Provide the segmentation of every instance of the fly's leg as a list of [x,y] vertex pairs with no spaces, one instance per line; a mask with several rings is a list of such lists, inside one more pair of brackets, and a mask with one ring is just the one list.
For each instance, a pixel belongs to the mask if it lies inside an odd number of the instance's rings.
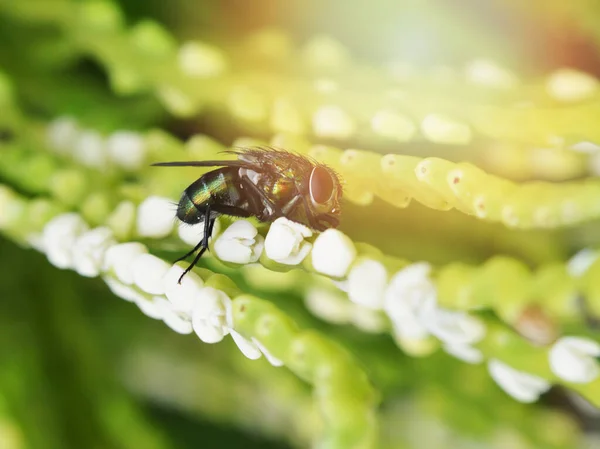
[[178,262],[186,259],[193,254],[202,246],[203,242],[203,240],[201,240],[194,248],[187,253],[176,260],[172,263],[176,263]]
[[[244,182],[243,185],[260,198],[263,206],[265,206],[270,210],[269,217],[279,217],[284,215],[281,209],[276,205],[272,201],[258,186],[248,179],[243,179]],[[252,199],[252,197],[249,198]]]
[[183,260],[196,251],[200,249],[196,256],[192,262],[184,272],[183,272],[178,281],[178,284],[180,284],[184,276],[193,269],[208,248],[208,241],[212,233],[215,221],[215,218],[210,219],[210,205],[207,205],[205,212],[204,221],[204,234],[202,240],[198,243],[194,249],[178,260]]

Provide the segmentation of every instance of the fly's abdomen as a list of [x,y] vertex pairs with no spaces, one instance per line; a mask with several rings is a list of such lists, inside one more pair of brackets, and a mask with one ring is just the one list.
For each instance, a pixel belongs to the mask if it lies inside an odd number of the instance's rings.
[[177,218],[183,222],[189,224],[196,224],[202,221],[204,216],[204,211],[205,207],[200,207],[196,205],[188,195],[186,190],[182,195],[178,204],[177,214]]
[[220,206],[233,207],[240,207],[243,201],[239,189],[239,179],[237,176],[237,170],[232,170],[228,168],[224,168],[207,173],[192,184],[185,190],[181,197],[178,205],[177,216],[179,220],[189,224],[196,224],[203,221],[207,206],[210,205],[215,206],[215,212]]

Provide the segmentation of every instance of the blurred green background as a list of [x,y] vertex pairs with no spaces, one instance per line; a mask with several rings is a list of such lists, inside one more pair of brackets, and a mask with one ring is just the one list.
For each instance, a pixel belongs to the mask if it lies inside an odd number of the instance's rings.
[[[111,295],[102,280],[89,279],[52,267],[43,256],[0,238],[0,449],[239,448],[284,448],[293,443],[311,399],[309,388],[283,369],[276,372],[265,362],[245,361],[230,341],[208,346],[198,340],[174,334],[160,322],[147,319],[134,306]],[[338,38],[357,58],[376,64],[399,59],[423,68],[462,64],[476,57],[489,56],[531,78],[567,64],[600,75],[600,66],[591,28],[599,8],[575,1],[571,8],[550,2],[447,0],[351,2],[340,0],[316,1],[172,0],[121,0],[129,24],[148,17],[164,25],[177,39],[204,39],[234,48],[251,33],[266,26],[281,26],[299,41],[323,32]],[[467,366],[440,353],[424,360],[405,357],[387,336],[366,336],[350,326],[330,326],[309,315],[299,297],[271,297],[306,326],[319,328],[357,353],[388,401],[384,402],[388,434],[413,425],[421,443],[404,434],[398,447],[433,447],[443,440],[455,447],[466,447],[504,418],[503,427],[509,436],[495,447],[519,447],[512,432],[534,433],[538,447],[567,447],[576,429],[599,430],[598,412],[581,413],[564,390],[556,388],[537,405],[523,407],[493,388],[484,367]],[[98,129],[161,127],[182,138],[198,132],[216,135],[228,145],[239,130],[204,118],[176,119],[168,115],[154,98],[144,95],[122,98],[111,93],[104,69],[92,60],[74,60],[64,66],[36,69],[27,55],[42,52],[44,39],[55,40],[52,30],[32,29],[0,15],[0,66],[9,68],[23,106],[30,115],[45,119],[71,112]],[[460,256],[469,261],[482,261],[495,249],[474,247]],[[354,233],[355,238],[382,244],[367,225]],[[426,257],[444,262],[450,257],[432,248]],[[363,211],[350,208],[349,216],[360,221]],[[543,440],[543,429],[554,429],[553,437]],[[540,428],[533,429],[531,409]],[[420,151],[407,145],[405,153]],[[426,433],[438,431],[440,440]],[[401,427],[394,419],[405,419]]]

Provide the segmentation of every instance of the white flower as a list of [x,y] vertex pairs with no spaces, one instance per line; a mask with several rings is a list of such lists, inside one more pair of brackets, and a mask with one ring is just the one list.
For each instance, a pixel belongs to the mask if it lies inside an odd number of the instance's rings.
[[106,164],[105,143],[101,135],[94,131],[88,130],[82,132],[78,135],[73,148],[73,156],[75,160],[88,167],[97,168],[103,168]]
[[142,291],[154,295],[161,295],[165,293],[164,278],[172,266],[161,259],[151,254],[141,254],[134,259],[132,263],[133,281]]
[[138,133],[127,131],[117,131],[108,138],[106,145],[109,158],[117,165],[128,170],[135,170],[141,167],[145,159],[146,153],[146,147],[143,137]]
[[145,245],[137,242],[130,242],[115,245],[111,247],[106,251],[104,261],[103,271],[112,271],[118,280],[123,283],[129,285],[134,282],[133,276],[132,263],[139,255],[148,253],[148,251]]
[[505,89],[509,89],[515,86],[518,82],[517,77],[511,72],[498,65],[493,61],[489,60],[479,59],[480,60],[475,60],[468,64],[466,68],[466,76],[468,81],[486,87]]
[[165,292],[165,295],[176,311],[185,313],[191,316],[193,310],[198,296],[204,285],[203,280],[194,272],[188,272],[179,284],[180,277],[184,273],[184,269],[177,265],[173,265],[166,274],[163,279]]
[[193,330],[190,315],[175,309],[172,303],[162,296],[154,296],[151,301],[156,308],[158,319],[162,319],[162,321],[174,331],[180,334],[190,334]]
[[351,304],[351,313],[350,322],[359,329],[365,332],[372,333],[380,333],[384,331],[388,324],[384,316],[380,311],[358,305]]
[[566,381],[576,383],[589,383],[600,377],[600,362],[597,357],[600,357],[600,344],[596,341],[586,338],[568,336],[560,338],[551,348],[549,354],[549,358],[550,366],[554,374]]
[[482,340],[486,332],[485,326],[481,320],[461,311],[456,311],[439,308],[434,308],[424,313],[422,319],[430,333],[448,345],[469,345],[474,344]]
[[336,277],[341,277],[345,276],[350,266],[356,257],[357,251],[352,241],[344,234],[336,229],[328,229],[317,237],[314,243],[312,253],[312,264],[315,270],[320,273]]
[[587,248],[578,252],[568,261],[567,266],[567,270],[570,276],[575,277],[582,277],[585,273],[598,258],[599,256],[598,252]]
[[135,289],[135,288],[125,284],[115,278],[111,276],[104,276],[103,279],[111,291],[117,296],[129,302],[134,302],[136,303],[143,300],[148,300],[149,298]]
[[111,276],[104,276],[104,280],[112,292],[116,295],[130,302],[134,302],[144,314],[152,319],[161,320],[177,333],[184,334],[188,334],[192,333],[191,315],[180,311],[169,301],[165,297],[149,295],[141,292],[132,286],[125,284]]
[[348,275],[348,293],[349,299],[355,303],[376,310],[383,308],[384,296],[387,284],[387,271],[383,264],[375,260],[366,259],[359,262],[352,267]]
[[407,142],[413,137],[417,130],[416,126],[411,119],[392,110],[380,110],[375,114],[371,120],[371,127],[375,133],[387,138],[402,142]]
[[217,257],[223,261],[241,264],[256,262],[259,258],[262,252],[264,244],[264,238],[260,235],[255,227],[248,220],[238,220],[231,224],[217,239],[214,244],[214,250]]
[[279,263],[289,265],[295,265],[300,263],[308,255],[313,245],[304,239],[312,236],[312,231],[304,225],[292,221],[282,217],[274,221],[271,225],[265,240],[265,251],[267,256],[271,259]]
[[224,292],[210,287],[205,287],[198,293],[192,313],[192,323],[193,329],[200,339],[206,343],[216,343],[220,341],[230,332],[232,319],[231,300]]
[[153,319],[158,320],[162,320],[164,316],[164,308],[162,303],[156,300],[160,298],[159,296],[149,296],[149,297],[142,295],[135,303],[142,312],[147,316]]
[[448,117],[436,114],[428,114],[423,120],[421,124],[421,129],[425,137],[432,142],[444,144],[466,144],[470,142],[472,136],[470,127],[466,124],[452,120]]
[[478,349],[466,344],[445,344],[443,348],[445,352],[467,363],[474,364],[481,363],[484,359],[483,353]]
[[275,366],[282,366],[283,362],[271,355],[267,350],[257,339],[253,338],[249,340],[233,329],[232,302],[230,298],[222,291],[209,287],[204,287],[198,293],[192,313],[192,326],[194,331],[201,340],[206,343],[216,343],[222,340],[226,334],[231,334],[232,338],[242,353],[249,359],[258,359],[264,354],[268,361]]
[[256,344],[252,341],[247,339],[237,332],[231,329],[230,330],[231,336],[234,341],[242,353],[248,358],[252,360],[255,360],[260,358],[262,354],[260,350]]
[[349,289],[349,284],[347,279],[339,281],[333,280],[332,279],[332,283],[340,290],[346,293],[348,293]]
[[349,322],[353,311],[353,305],[339,294],[328,289],[313,287],[308,290],[305,295],[305,304],[307,308],[312,314],[325,321],[336,324],[344,324]]
[[322,137],[327,137],[343,139],[351,137],[355,130],[355,124],[351,117],[339,106],[330,105],[321,107],[314,113],[313,120],[313,127],[315,135]]
[[155,196],[150,196],[141,203],[138,208],[137,221],[137,232],[140,237],[161,238],[165,237],[171,233],[175,224],[175,213],[176,207],[170,199],[161,197]]
[[63,269],[72,267],[73,261],[73,251],[74,245],[79,236],[90,229],[81,216],[75,213],[66,213],[56,217],[46,224],[43,231],[42,239],[46,254],[50,262],[55,266]]
[[528,403],[535,402],[541,394],[547,391],[551,385],[545,379],[526,373],[517,370],[495,359],[491,359],[488,363],[488,369],[491,376],[504,391],[517,400],[524,403]]
[[599,84],[596,78],[589,74],[568,68],[556,70],[548,79],[546,86],[548,94],[557,100],[567,102],[577,102],[590,98],[597,93]]
[[60,117],[50,123],[47,129],[47,139],[49,147],[59,154],[67,154],[71,152],[79,133],[77,122],[73,119],[69,117]]
[[97,227],[83,234],[75,241],[72,252],[73,256],[73,267],[80,275],[88,277],[94,277],[99,275],[104,264],[104,259],[106,251],[112,246],[116,245],[112,230],[106,227]]
[[[204,234],[204,223],[202,222],[194,225],[190,225],[181,221],[178,227],[178,234],[180,239],[187,244],[192,246],[196,246],[203,238]],[[213,228],[212,233],[209,239],[214,238],[220,233],[220,220],[215,220]]]
[[384,309],[393,323],[395,334],[400,338],[421,340],[430,334],[421,319],[423,313],[435,307],[437,294],[435,287],[429,276],[431,268],[428,263],[416,263],[401,270],[392,277],[384,295]]

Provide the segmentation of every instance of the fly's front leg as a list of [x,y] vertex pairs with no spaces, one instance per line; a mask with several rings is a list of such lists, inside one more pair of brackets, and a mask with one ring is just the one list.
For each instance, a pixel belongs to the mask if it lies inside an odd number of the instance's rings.
[[301,195],[297,195],[281,208],[282,215],[284,216],[288,216],[301,204],[302,200],[302,196]]

